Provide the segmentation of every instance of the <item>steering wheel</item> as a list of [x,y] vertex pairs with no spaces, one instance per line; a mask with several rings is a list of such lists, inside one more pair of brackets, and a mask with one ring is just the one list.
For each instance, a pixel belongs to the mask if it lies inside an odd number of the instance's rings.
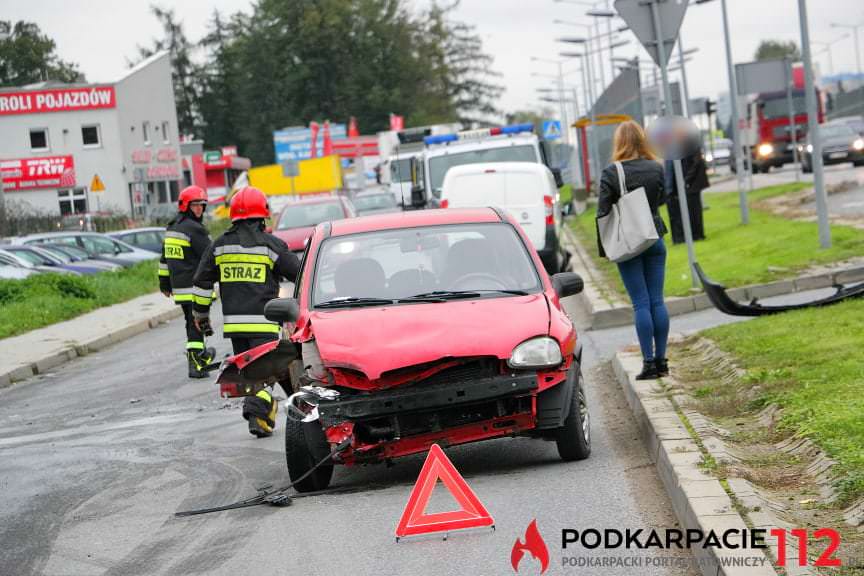
[[[480,272],[475,272],[464,275],[455,280],[450,287],[451,290],[493,289],[499,289],[504,290],[509,287],[500,279],[492,274]],[[488,281],[492,286],[482,288],[478,288],[476,285],[472,286],[464,286],[465,284],[469,284],[471,280],[479,280],[477,279]]]

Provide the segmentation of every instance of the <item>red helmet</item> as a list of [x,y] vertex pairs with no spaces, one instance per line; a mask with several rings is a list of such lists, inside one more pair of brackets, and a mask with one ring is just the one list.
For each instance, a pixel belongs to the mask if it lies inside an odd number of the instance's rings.
[[256,188],[247,186],[239,190],[232,198],[230,204],[230,218],[232,222],[240,220],[258,218],[266,218],[270,216],[269,208],[266,197],[263,192]]
[[202,202],[207,203],[207,193],[201,187],[192,185],[187,187],[182,190],[179,196],[178,207],[179,212],[186,212],[189,208],[191,203],[196,202]]

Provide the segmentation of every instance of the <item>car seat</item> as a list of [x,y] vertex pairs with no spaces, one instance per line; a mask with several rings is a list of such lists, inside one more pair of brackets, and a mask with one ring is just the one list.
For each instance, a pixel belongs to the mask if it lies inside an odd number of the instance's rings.
[[393,274],[388,281],[388,286],[389,294],[394,298],[401,298],[427,292],[433,291],[437,289],[437,283],[435,275],[429,270],[415,269],[402,270]]
[[380,263],[372,258],[359,258],[344,262],[336,270],[334,278],[336,293],[336,298],[353,297],[386,297],[386,275]]
[[448,252],[445,270],[442,276],[442,285],[444,289],[452,289],[452,284],[460,278],[469,274],[484,273],[499,277],[499,271],[496,264],[495,252],[487,239],[465,239],[457,242],[451,246]]

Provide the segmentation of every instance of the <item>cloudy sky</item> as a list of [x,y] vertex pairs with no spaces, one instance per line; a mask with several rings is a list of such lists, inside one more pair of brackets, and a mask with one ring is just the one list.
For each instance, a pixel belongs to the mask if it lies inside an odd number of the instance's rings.
[[[553,81],[531,76],[532,72],[553,74],[555,64],[532,62],[531,57],[556,58],[562,45],[554,41],[557,36],[579,34],[578,28],[555,24],[556,19],[591,23],[581,2],[546,0],[463,0],[456,16],[476,26],[488,52],[495,57],[495,67],[502,75],[502,82],[507,88],[499,106],[504,110],[535,108],[540,105],[536,89]],[[59,54],[65,59],[78,63],[90,81],[110,81],[124,71],[126,59],[136,55],[136,45],[148,44],[150,39],[159,34],[158,25],[147,9],[151,2],[140,0],[0,0],[0,19],[34,21],[57,42]],[[681,31],[686,49],[698,48],[687,68],[692,97],[717,95],[727,84],[719,0],[707,4],[690,6]],[[727,0],[733,34],[733,56],[737,62],[750,61],[760,39],[798,40],[800,36],[797,0]],[[829,42],[845,34],[851,35],[832,46],[834,71],[854,71],[856,65],[851,31],[831,27],[832,22],[864,25],[864,0],[808,0],[811,37],[814,41]],[[158,5],[173,8],[183,21],[190,39],[198,39],[204,32],[207,19],[215,8],[225,13],[249,9],[252,0],[160,0]],[[621,35],[631,43],[618,49],[615,56],[649,58],[629,31]],[[823,73],[830,73],[827,52],[822,51],[815,60]],[[430,0],[412,0],[417,7],[427,5]],[[862,56],[864,60],[864,32],[861,28]],[[568,63],[564,71],[575,68],[575,63]]]

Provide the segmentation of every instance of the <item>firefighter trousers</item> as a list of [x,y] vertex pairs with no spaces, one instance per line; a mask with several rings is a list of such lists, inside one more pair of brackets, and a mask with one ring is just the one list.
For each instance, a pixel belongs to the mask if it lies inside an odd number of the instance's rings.
[[187,339],[186,347],[187,351],[192,350],[202,353],[205,349],[204,337],[202,333],[195,325],[193,315],[193,302],[182,302],[180,305],[184,314]]

